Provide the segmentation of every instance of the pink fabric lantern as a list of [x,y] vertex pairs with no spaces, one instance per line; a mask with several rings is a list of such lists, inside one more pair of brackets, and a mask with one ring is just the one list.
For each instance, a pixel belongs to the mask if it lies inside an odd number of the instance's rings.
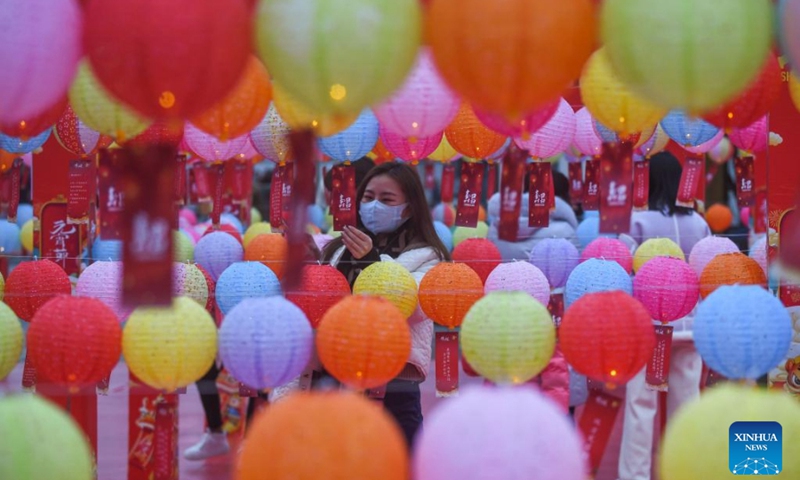
[[575,135],[576,127],[575,113],[569,103],[562,98],[557,111],[547,123],[527,140],[519,137],[514,139],[515,143],[521,148],[527,150],[532,157],[537,158],[547,158],[566,151],[572,143]]
[[583,107],[575,113],[576,129],[573,144],[574,148],[582,155],[593,156],[599,155],[602,149],[602,140],[596,132],[594,125],[594,120],[591,114],[587,108]]
[[50,108],[64,97],[77,69],[77,65],[82,53],[82,12],[78,2],[71,0],[25,0],[19,1],[3,2],[0,17],[0,58],[2,62],[2,74],[0,78],[0,123],[18,122],[20,118],[33,117]]
[[250,134],[251,141],[256,150],[266,159],[276,163],[282,163],[291,160],[290,155],[289,140],[288,136],[291,130],[290,126],[281,118],[273,102],[269,108],[264,118],[254,130]]
[[646,263],[638,270],[633,282],[633,296],[642,303],[648,311],[653,319],[662,322],[671,322],[686,316],[693,310],[699,300],[699,282],[697,274],[687,263],[679,259],[671,257],[655,257]]
[[754,259],[761,267],[764,271],[765,275],[769,278],[768,271],[768,262],[767,241],[767,237],[763,236],[751,246],[749,253],[750,258]]
[[695,154],[705,154],[707,153],[718,145],[724,137],[725,135],[724,131],[721,128],[714,137],[710,140],[699,145],[693,147],[689,147],[685,146],[683,148],[688,152]]
[[133,310],[124,306],[122,300],[122,262],[96,261],[82,272],[77,283],[75,296],[90,297],[100,300],[112,310],[121,322],[126,320]]
[[633,263],[633,257],[627,245],[619,239],[603,237],[599,237],[588,244],[581,255],[581,262],[594,258],[605,260],[612,260],[618,263],[629,275],[632,271]]
[[443,134],[444,133],[440,132],[429,137],[416,139],[413,143],[410,139],[390,132],[381,124],[380,129],[380,138],[386,148],[397,157],[407,162],[418,162],[434,152],[441,142]]
[[750,152],[761,152],[767,150],[769,137],[767,117],[766,116],[747,127],[732,129],[729,135],[730,141],[738,148]]
[[722,254],[739,252],[738,248],[734,242],[725,237],[709,236],[699,241],[692,249],[689,256],[689,264],[693,269],[699,278],[708,263],[718,255]]
[[521,291],[528,294],[545,306],[548,306],[550,295],[550,286],[546,276],[540,269],[528,262],[512,262],[498,265],[489,275],[485,283],[484,289],[486,294],[495,291]]
[[57,140],[62,147],[74,155],[84,156],[93,154],[100,148],[106,147],[112,143],[113,139],[103,135],[84,124],[77,116],[71,106],[68,105],[66,109],[53,128],[53,132]]
[[402,137],[419,139],[429,137],[444,130],[459,112],[460,100],[441,78],[435,67],[428,47],[422,47],[419,52],[416,64],[402,86],[386,101],[376,108],[374,112],[383,127],[388,131]]
[[660,125],[657,125],[649,139],[642,144],[637,150],[643,157],[649,157],[664,150],[667,146],[670,140],[670,138]]
[[205,160],[213,162],[217,162],[229,160],[235,158],[245,158],[241,156],[246,154],[249,148],[253,148],[249,144],[249,135],[245,135],[226,141],[222,141],[211,135],[200,130],[187,122],[184,131],[184,140],[187,147],[199,157]]
[[559,105],[559,101],[555,101],[539,109],[529,113],[516,121],[510,121],[502,115],[489,112],[482,111],[476,108],[474,111],[478,119],[486,126],[494,131],[506,136],[517,137],[524,139],[529,139],[531,135],[535,133],[540,129],[554,116],[558,109]]

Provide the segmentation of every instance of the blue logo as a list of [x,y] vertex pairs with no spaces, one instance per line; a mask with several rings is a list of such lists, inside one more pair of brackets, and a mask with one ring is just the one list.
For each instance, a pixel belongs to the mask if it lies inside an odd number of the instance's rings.
[[737,422],[732,424],[729,430],[729,469],[735,475],[779,475],[782,471],[782,426],[776,422]]

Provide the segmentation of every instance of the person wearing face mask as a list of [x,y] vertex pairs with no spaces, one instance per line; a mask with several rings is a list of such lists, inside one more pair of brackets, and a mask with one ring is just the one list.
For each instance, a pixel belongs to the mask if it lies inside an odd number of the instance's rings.
[[[359,209],[356,227],[346,227],[340,237],[330,242],[323,251],[323,261],[335,267],[345,275],[352,286],[362,270],[376,262],[397,262],[411,272],[418,284],[426,273],[440,262],[450,259],[448,252],[436,233],[419,176],[410,166],[402,163],[386,163],[374,167],[359,186],[356,198]],[[412,351],[403,371],[387,385],[383,399],[384,406],[394,417],[403,431],[409,446],[422,423],[420,384],[425,380],[429,369],[434,328],[432,322],[418,308],[408,320],[412,336]]]

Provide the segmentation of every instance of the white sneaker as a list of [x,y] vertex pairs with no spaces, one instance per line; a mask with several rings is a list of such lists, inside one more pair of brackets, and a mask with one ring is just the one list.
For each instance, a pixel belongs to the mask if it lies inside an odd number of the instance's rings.
[[211,457],[225,455],[230,451],[230,447],[228,443],[226,433],[222,432],[216,433],[207,431],[199,442],[195,445],[185,450],[183,454],[186,459],[194,461],[207,459]]

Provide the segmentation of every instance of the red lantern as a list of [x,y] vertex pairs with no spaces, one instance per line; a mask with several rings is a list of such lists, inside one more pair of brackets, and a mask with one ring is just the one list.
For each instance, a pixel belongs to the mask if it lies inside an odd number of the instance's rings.
[[82,157],[96,153],[99,149],[107,147],[113,142],[112,138],[101,134],[85,125],[77,116],[71,106],[67,106],[63,113],[57,121],[53,131],[57,140],[62,147],[71,153]]
[[68,104],[67,98],[65,97],[58,102],[43,112],[36,116],[31,118],[19,119],[18,121],[7,123],[0,123],[0,133],[13,137],[17,137],[25,140],[40,134],[55,124],[66,108]]
[[324,315],[329,309],[351,293],[350,285],[342,273],[330,266],[316,265],[303,266],[300,283],[290,291],[286,291],[286,298],[299,307],[306,315],[313,328],[317,328]]
[[209,273],[203,268],[198,264],[194,264],[198,269],[203,274],[206,281],[207,286],[208,290],[208,298],[206,303],[205,308],[213,317],[214,315],[214,310],[216,306],[215,292],[216,288],[216,283]]
[[117,0],[91,0],[86,8],[84,31],[84,48],[98,79],[113,95],[148,117],[155,118],[169,117],[185,119],[204,112],[223,99],[232,89],[243,72],[252,49],[252,11],[245,0]]
[[637,375],[652,357],[656,339],[650,315],[644,306],[628,294],[621,291],[610,291],[584,295],[570,306],[564,314],[559,331],[560,346],[568,363],[578,372],[592,379],[618,385],[624,384]]
[[72,388],[94,384],[110,374],[120,357],[122,331],[118,319],[112,310],[98,299],[87,297],[74,297],[66,295],[53,298],[40,308],[33,318],[28,333],[28,354],[37,373],[44,379],[57,385]]
[[491,273],[502,261],[502,257],[498,248],[490,241],[486,239],[476,238],[472,238],[463,241],[453,250],[452,255],[453,262],[465,263],[475,271],[481,279],[484,284]]
[[63,269],[57,264],[49,260],[21,262],[17,267],[13,269],[6,280],[5,293],[5,300],[19,318],[25,321],[30,321],[41,307],[51,299],[59,295],[69,295],[71,291],[71,284],[69,278]]
[[178,147],[183,139],[184,125],[182,121],[174,120],[161,120],[153,123],[143,132],[131,139],[126,141],[125,145],[129,147],[138,147],[153,144],[166,144]]

